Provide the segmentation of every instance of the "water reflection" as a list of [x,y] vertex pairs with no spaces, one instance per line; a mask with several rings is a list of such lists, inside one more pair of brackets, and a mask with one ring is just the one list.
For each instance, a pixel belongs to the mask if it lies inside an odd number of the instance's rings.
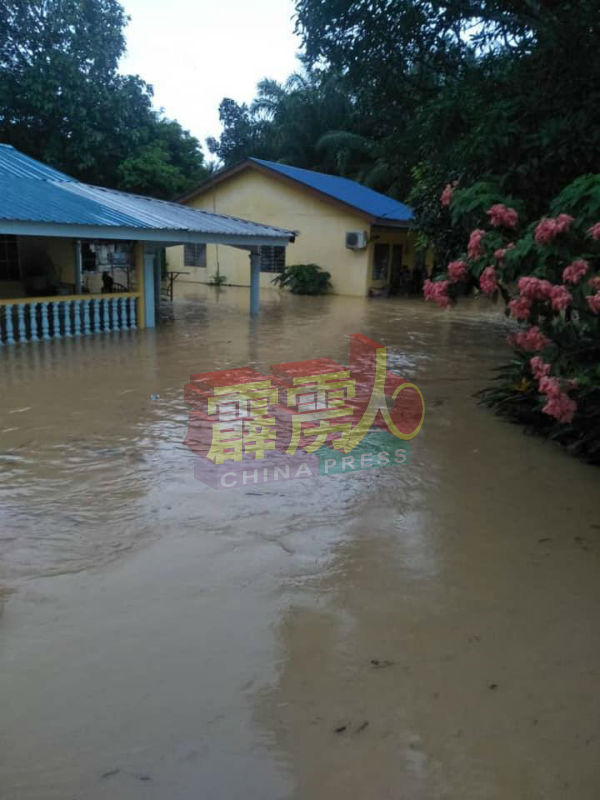
[[[593,799],[598,792],[594,750],[598,640],[594,630],[598,608],[597,472],[477,407],[472,394],[486,382],[486,371],[505,356],[505,323],[492,306],[463,305],[447,314],[416,301],[304,298],[263,291],[263,313],[257,321],[247,318],[247,290],[178,286],[172,319],[159,330],[6,348],[0,353],[0,584],[14,588],[2,619],[0,751],[4,754],[0,780],[11,798],[272,798],[408,797]],[[322,356],[347,364],[349,336],[359,331],[387,345],[390,365],[422,387],[427,406],[425,426],[413,445],[409,467],[215,492],[193,478],[193,454],[182,444],[188,419],[182,391],[191,373],[248,365],[268,372],[270,364]]]

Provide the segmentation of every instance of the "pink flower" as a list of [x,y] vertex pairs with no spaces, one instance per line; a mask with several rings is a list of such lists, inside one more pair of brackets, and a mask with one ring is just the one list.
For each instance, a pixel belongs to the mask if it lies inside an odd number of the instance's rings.
[[538,224],[535,231],[535,239],[538,244],[549,244],[558,235],[567,232],[571,224],[575,219],[568,214],[561,214],[555,218],[543,218]]
[[471,232],[468,247],[468,255],[471,260],[476,260],[482,257],[484,253],[482,245],[482,242],[486,234],[484,230],[476,229]]
[[548,399],[546,404],[542,407],[542,412],[557,419],[560,423],[570,423],[577,409],[577,403],[564,392],[560,391],[552,395],[547,395]]
[[566,267],[563,271],[562,277],[564,283],[577,284],[580,280],[589,270],[589,264],[585,260],[581,259],[573,262]]
[[536,325],[525,331],[521,331],[511,336],[509,336],[507,340],[509,344],[525,351],[539,351],[545,349],[551,342],[539,329]]
[[588,284],[596,291],[600,291],[600,275],[593,277],[589,279]]
[[599,222],[590,227],[588,231],[588,235],[592,238],[596,240],[600,240],[600,222]]
[[550,299],[553,286],[549,281],[530,276],[524,276],[518,280],[518,288],[522,297],[526,297],[530,300],[543,300]]
[[512,315],[517,319],[525,320],[529,318],[531,309],[531,301],[528,297],[522,297],[515,298],[510,301],[508,305]]
[[593,295],[586,296],[586,300],[593,314],[600,314],[600,290]]
[[483,271],[480,278],[480,287],[483,292],[488,295],[492,294],[497,290],[498,286],[497,280],[494,268],[493,266],[488,266]]
[[543,375],[538,380],[538,388],[540,393],[545,394],[549,397],[557,397],[561,392],[560,381],[555,377],[550,377]]
[[530,359],[530,364],[532,371],[533,375],[538,381],[542,378],[546,377],[550,373],[551,365],[544,362],[540,356],[535,356]]
[[563,213],[557,216],[555,220],[556,229],[556,233],[560,234],[564,233],[568,231],[574,219],[572,216]]
[[447,294],[449,282],[448,280],[433,282],[428,279],[424,281],[423,292],[426,301],[430,300],[437,304],[439,307],[446,308],[450,305],[450,299]]
[[487,212],[490,218],[490,222],[492,226],[497,227],[516,228],[518,221],[518,215],[515,209],[510,208],[503,204],[494,204]]
[[453,187],[449,182],[445,187],[440,197],[440,201],[441,205],[445,207],[449,207],[451,203],[453,195]]
[[468,274],[467,265],[464,261],[452,261],[448,266],[448,272],[450,279],[451,283],[457,283],[455,282],[466,280]]
[[566,309],[572,300],[572,296],[568,290],[562,285],[556,285],[552,287],[550,298],[551,305],[554,310],[561,311]]

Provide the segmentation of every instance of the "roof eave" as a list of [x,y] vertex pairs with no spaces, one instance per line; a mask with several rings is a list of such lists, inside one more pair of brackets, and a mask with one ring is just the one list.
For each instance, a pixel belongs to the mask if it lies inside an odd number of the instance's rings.
[[378,217],[373,220],[372,225],[380,227],[390,227],[408,229],[414,227],[415,221],[414,219],[408,220],[398,220],[390,219],[383,217]]
[[149,242],[175,244],[219,244],[245,247],[260,246],[286,246],[293,242],[295,233],[283,231],[281,236],[264,234],[220,234],[176,229],[140,228],[44,222],[32,222],[17,220],[0,220],[0,234],[10,234],[28,236],[43,236],[61,238],[101,239],[110,240],[131,240]]

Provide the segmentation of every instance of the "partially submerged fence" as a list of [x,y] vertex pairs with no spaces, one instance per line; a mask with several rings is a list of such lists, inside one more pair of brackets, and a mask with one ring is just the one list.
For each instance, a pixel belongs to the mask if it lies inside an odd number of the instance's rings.
[[74,337],[137,329],[139,293],[119,293],[107,295],[80,295],[11,299],[0,300],[0,346],[28,342]]

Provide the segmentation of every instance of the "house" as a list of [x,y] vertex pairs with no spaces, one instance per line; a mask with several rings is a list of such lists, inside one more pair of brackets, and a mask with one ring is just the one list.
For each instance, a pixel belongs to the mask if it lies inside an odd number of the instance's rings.
[[294,239],[294,232],[185,207],[179,204],[84,184],[27,156],[8,145],[0,144],[0,345],[151,327],[156,324],[160,282],[160,255],[166,246],[181,245],[196,248],[218,245],[220,249],[233,248],[241,255],[240,263],[252,277],[251,312],[258,310],[260,248],[284,248]]
[[[411,279],[411,271],[420,261],[415,249],[416,235],[412,229],[413,213],[408,206],[349,179],[253,158],[216,174],[179,201],[192,208],[238,216],[250,216],[264,224],[298,230],[299,238],[286,249],[275,246],[263,246],[260,253],[261,286],[269,286],[275,273],[287,265],[314,263],[330,272],[334,293],[363,296],[374,290],[400,291]],[[167,252],[169,268],[190,272],[189,280],[205,282],[216,272],[226,276],[228,284],[248,285],[248,274],[242,255],[233,251],[226,251],[217,244],[204,247],[171,248]]]

